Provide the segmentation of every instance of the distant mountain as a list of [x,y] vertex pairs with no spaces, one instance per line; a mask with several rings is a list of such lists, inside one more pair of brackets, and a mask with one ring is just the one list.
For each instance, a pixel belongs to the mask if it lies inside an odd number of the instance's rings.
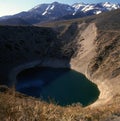
[[0,25],[1,23],[10,24],[8,19],[17,19],[15,23],[16,24],[18,20],[18,24],[20,22],[19,19],[20,19],[25,22],[23,23],[28,23],[32,24],[39,23],[47,21],[57,20],[62,19],[60,18],[67,20],[65,19],[78,18],[86,16],[94,15],[99,14],[103,12],[114,10],[120,8],[120,4],[114,4],[107,2],[103,3],[91,4],[80,3],[76,3],[70,6],[70,5],[60,3],[56,2],[54,2],[50,4],[41,4],[37,6],[36,6],[28,11],[19,13],[12,16],[5,16],[0,18]]
[[120,8],[120,4],[114,4],[107,2],[103,3],[91,4],[80,3],[77,3],[71,6],[74,8],[75,8],[75,12],[72,14],[74,15],[80,12],[81,11],[85,13],[86,13],[86,14],[91,12],[91,14],[99,14],[103,12],[108,11],[114,10]]
[[40,15],[48,17],[51,17],[49,18],[53,17],[53,19],[56,18],[66,15],[71,14],[74,12],[74,8],[71,6],[66,4],[62,4],[57,2],[54,2],[50,4],[42,4],[35,7],[30,10],[29,11],[29,12]]

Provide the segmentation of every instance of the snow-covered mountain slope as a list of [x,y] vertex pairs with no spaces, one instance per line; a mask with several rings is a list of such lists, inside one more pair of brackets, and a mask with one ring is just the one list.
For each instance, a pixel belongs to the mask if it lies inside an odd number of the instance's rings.
[[65,15],[72,14],[74,12],[74,8],[71,6],[66,4],[62,4],[57,2],[54,2],[50,4],[41,4],[35,7],[28,11],[36,14],[39,14],[43,16],[48,16],[59,17],[60,15],[60,17]]
[[[115,4],[107,2],[103,3],[91,4],[80,3],[76,3],[72,5],[64,4],[56,2],[52,2],[54,3],[46,4],[42,4],[38,5],[31,9],[25,12],[23,12],[16,14],[12,16],[2,17],[0,19],[0,23],[4,23],[4,20],[11,18],[19,18],[29,23],[33,24],[47,21],[58,20],[62,18],[63,19],[79,18],[80,17],[88,16],[102,13],[103,12],[114,10],[120,8],[120,4]],[[9,24],[9,21],[8,22]]]
[[108,11],[114,10],[120,8],[120,4],[115,4],[107,2],[103,3],[91,4],[80,3],[76,3],[71,6],[76,9],[75,10],[74,16],[77,12],[81,11],[85,13],[92,11],[94,15],[95,14],[99,14],[103,12]]

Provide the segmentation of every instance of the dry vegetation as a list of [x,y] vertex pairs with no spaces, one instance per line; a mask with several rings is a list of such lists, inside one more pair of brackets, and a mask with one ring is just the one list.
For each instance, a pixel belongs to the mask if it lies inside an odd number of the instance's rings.
[[74,104],[70,106],[63,107],[59,106],[53,102],[49,103],[49,104],[43,101],[30,97],[26,96],[16,92],[16,93],[11,89],[5,89],[2,86],[1,90],[3,90],[4,89],[4,92],[0,92],[0,121],[119,121],[120,119],[120,96],[118,95],[117,94],[114,98],[114,101],[100,107],[99,107],[89,108],[91,107],[82,108],[80,104]]

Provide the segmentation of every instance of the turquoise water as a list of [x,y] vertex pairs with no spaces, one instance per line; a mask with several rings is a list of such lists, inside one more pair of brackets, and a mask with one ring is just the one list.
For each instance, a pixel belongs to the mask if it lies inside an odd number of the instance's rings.
[[42,99],[47,101],[54,100],[57,104],[62,105],[69,105],[75,103],[80,103],[84,106],[88,105],[93,102],[97,99],[99,95],[99,91],[96,85],[88,80],[84,75],[73,70],[67,69],[57,68],[53,68],[43,67],[45,68],[28,69],[20,73],[17,77],[18,81],[16,85],[16,90],[25,94],[39,98],[43,98]]

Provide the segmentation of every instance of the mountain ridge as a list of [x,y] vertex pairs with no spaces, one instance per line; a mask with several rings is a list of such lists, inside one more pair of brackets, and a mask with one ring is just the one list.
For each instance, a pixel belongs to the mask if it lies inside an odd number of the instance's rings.
[[80,18],[82,17],[94,15],[113,10],[118,9],[120,8],[120,4],[118,3],[115,4],[107,2],[103,3],[90,4],[82,3],[76,3],[72,5],[65,4],[56,2],[54,2],[49,4],[47,3],[38,5],[27,11],[24,11],[11,16],[5,16],[0,18],[0,24],[6,25],[7,23],[7,22],[3,23],[5,22],[3,21],[8,21],[8,26],[9,25],[12,25],[9,22],[9,19],[19,19],[19,18],[27,23],[34,24],[43,22],[48,21],[58,20],[62,18],[62,20],[65,20],[73,18]]

